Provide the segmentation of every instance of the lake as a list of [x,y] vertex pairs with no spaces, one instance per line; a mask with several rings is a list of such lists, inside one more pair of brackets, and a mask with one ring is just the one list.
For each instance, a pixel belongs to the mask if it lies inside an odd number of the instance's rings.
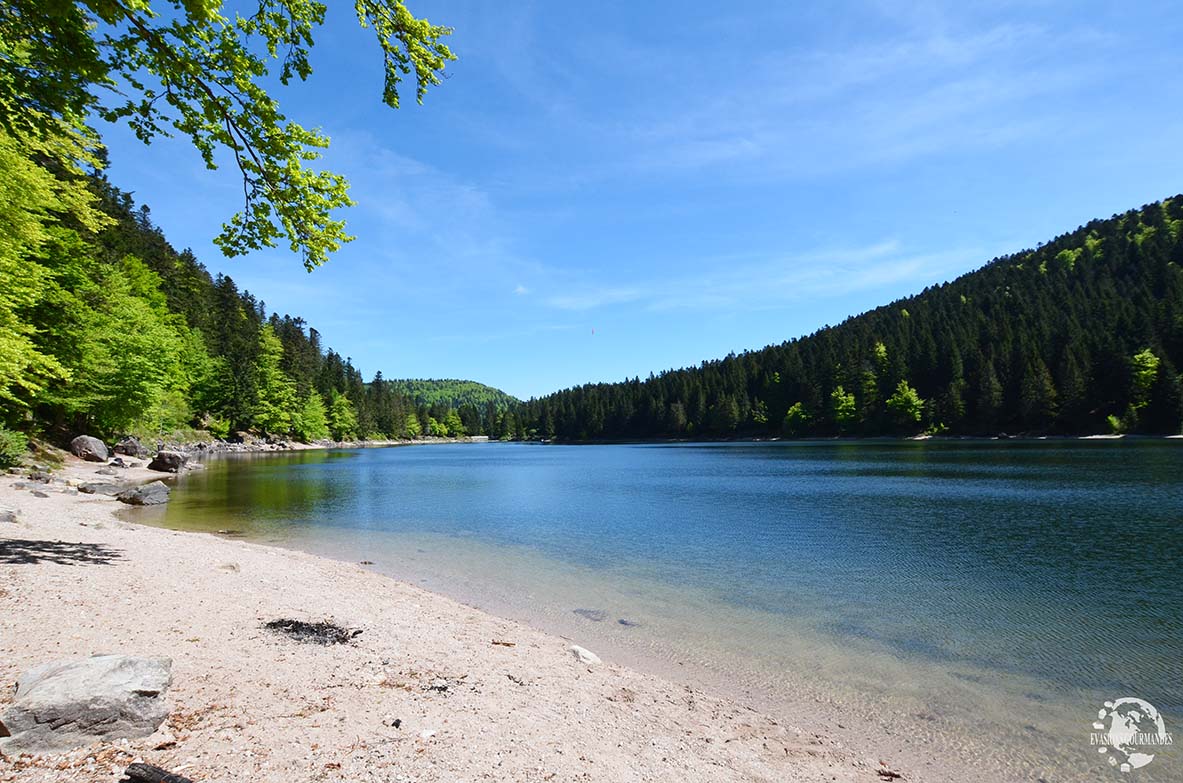
[[[234,529],[247,538],[355,561],[484,609],[562,634],[612,660],[688,681],[783,715],[808,715],[821,730],[940,778],[942,769],[978,770],[982,780],[1119,780],[1088,738],[1102,702],[1132,695],[1157,706],[1171,731],[1183,725],[1183,440],[1064,441],[897,441],[612,445],[461,444],[220,457],[184,479],[167,508],[134,513],[136,520],[191,530]],[[1144,781],[1183,780],[1183,755],[1172,746],[1136,775]]]

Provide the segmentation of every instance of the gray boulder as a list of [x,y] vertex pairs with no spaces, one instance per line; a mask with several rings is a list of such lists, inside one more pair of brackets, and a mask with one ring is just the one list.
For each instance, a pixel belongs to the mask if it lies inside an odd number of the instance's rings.
[[70,444],[70,451],[76,456],[87,461],[104,462],[108,459],[108,451],[104,443],[100,440],[91,436],[81,435],[72,440]]
[[94,742],[146,736],[155,732],[168,716],[165,694],[171,682],[171,660],[167,658],[143,658],[120,655],[100,655],[85,659],[54,661],[24,672],[18,680],[14,701],[0,717],[0,734],[10,735],[0,739],[0,749],[9,755],[19,752],[52,752],[88,745]]
[[119,501],[129,504],[143,506],[162,504],[168,502],[170,490],[168,486],[158,480],[147,484],[122,491],[116,496]]
[[163,472],[178,473],[185,465],[188,459],[186,455],[178,452],[166,451],[160,451],[148,465],[148,469]]
[[137,458],[145,458],[149,456],[149,451],[138,439],[131,436],[125,436],[112,448],[115,453]]
[[8,510],[0,510],[0,522],[11,523],[18,523],[18,516],[14,511]]
[[91,482],[78,485],[78,491],[84,494],[100,494],[114,496],[118,495],[126,489],[125,485],[103,482]]

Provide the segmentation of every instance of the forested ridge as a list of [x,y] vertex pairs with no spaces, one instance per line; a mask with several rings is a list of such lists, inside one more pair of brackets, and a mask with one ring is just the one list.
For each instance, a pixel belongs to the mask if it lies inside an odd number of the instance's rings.
[[498,389],[474,381],[455,379],[397,379],[389,382],[394,390],[409,397],[417,404],[430,406],[441,403],[454,408],[468,406],[489,409],[490,402],[497,413],[520,404],[520,400]]
[[977,271],[797,339],[688,368],[615,383],[587,384],[528,401],[519,412],[529,435],[560,440],[908,435],[925,432],[970,435],[1017,434],[1180,433],[1183,405],[1178,368],[1183,365],[1183,197],[1176,197],[1103,220],[1096,220],[1035,249],[996,259]]

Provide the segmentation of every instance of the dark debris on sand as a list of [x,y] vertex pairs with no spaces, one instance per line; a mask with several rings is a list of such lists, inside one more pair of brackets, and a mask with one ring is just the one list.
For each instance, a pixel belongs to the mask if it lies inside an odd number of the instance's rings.
[[359,629],[351,630],[326,621],[313,623],[291,619],[278,619],[264,623],[263,627],[270,631],[284,635],[299,642],[320,644],[324,645],[349,643],[354,638],[363,632]]

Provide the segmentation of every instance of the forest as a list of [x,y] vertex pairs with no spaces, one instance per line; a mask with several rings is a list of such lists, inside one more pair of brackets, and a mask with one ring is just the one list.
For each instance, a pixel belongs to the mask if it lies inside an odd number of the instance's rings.
[[50,159],[0,133],[0,347],[0,453],[20,454],[27,433],[59,440],[80,433],[110,436],[133,434],[152,439],[230,438],[243,431],[302,440],[402,439],[422,436],[503,435],[506,421],[516,430],[504,400],[462,398],[414,402],[405,383],[385,381],[380,372],[367,381],[349,359],[322,345],[319,333],[297,316],[268,314],[265,304],[225,275],[212,276],[190,251],[177,252],[151,220],[150,212],[95,171],[85,174],[58,171]]
[[1103,220],[1097,220],[1038,247],[994,260],[974,272],[795,340],[648,377],[568,389],[525,403],[519,414],[529,435],[569,441],[664,438],[904,436],[924,433],[977,436],[1123,433],[1180,434],[1183,410],[1179,370],[1183,355],[1183,197],[1176,197]]

